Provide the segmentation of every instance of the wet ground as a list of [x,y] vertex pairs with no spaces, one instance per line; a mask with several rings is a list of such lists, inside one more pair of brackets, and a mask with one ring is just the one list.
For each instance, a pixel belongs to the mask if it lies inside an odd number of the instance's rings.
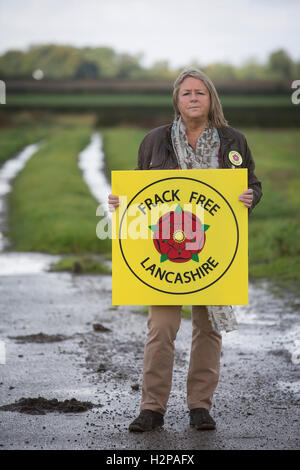
[[[6,362],[0,366],[0,405],[9,405],[24,399],[39,399],[44,407],[44,414],[30,413],[30,405],[36,406],[37,402],[28,400],[24,402],[29,408],[29,412],[16,405],[14,411],[0,410],[0,449],[177,449],[300,449],[300,382],[299,339],[300,324],[299,305],[295,299],[292,305],[287,297],[274,297],[264,285],[250,285],[250,306],[238,308],[239,330],[223,334],[223,349],[220,381],[216,391],[211,412],[217,423],[216,431],[197,431],[189,426],[185,389],[191,334],[191,322],[183,318],[176,342],[173,385],[163,430],[143,434],[129,433],[127,429],[129,423],[139,412],[143,352],[146,335],[146,316],[138,313],[139,307],[111,307],[111,277],[78,275],[66,273],[34,272],[0,275],[1,318],[0,339],[5,342]],[[80,402],[95,405],[83,412]],[[73,410],[69,408],[71,403],[79,405]],[[65,411],[59,403],[65,402]]]

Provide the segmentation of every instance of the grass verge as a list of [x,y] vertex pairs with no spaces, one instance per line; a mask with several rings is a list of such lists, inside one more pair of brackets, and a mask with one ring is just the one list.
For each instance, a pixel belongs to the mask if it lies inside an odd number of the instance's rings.
[[292,281],[298,283],[300,279],[300,215],[299,211],[300,201],[300,162],[299,158],[300,148],[300,136],[298,130],[270,130],[266,131],[246,130],[248,142],[256,162],[257,174],[263,184],[263,198],[251,215],[249,223],[249,251],[250,277],[271,279],[287,288]]
[[100,261],[91,256],[71,256],[69,257],[65,257],[60,260],[51,267],[50,271],[70,271],[77,274],[102,274],[111,275],[112,273],[111,269]]

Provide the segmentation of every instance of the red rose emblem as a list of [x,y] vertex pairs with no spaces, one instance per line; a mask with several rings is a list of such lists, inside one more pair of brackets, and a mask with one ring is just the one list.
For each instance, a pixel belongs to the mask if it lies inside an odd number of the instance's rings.
[[205,232],[209,226],[203,225],[198,217],[192,213],[187,211],[183,211],[179,205],[175,211],[168,212],[161,217],[155,226],[150,226],[154,233],[153,241],[157,250],[161,255],[160,261],[164,261],[168,260],[174,262],[186,262],[190,260],[199,261],[198,255],[202,250],[204,246],[206,238]]

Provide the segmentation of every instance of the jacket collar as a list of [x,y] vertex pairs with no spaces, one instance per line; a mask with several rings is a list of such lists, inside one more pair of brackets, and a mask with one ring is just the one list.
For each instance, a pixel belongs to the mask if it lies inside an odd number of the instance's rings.
[[229,126],[223,126],[225,127],[217,128],[217,130],[221,140],[230,141],[228,140],[233,140],[234,138],[232,131],[232,128]]
[[172,151],[173,151],[173,147],[171,133],[173,123],[170,124],[166,126],[165,140],[165,144],[168,149]]

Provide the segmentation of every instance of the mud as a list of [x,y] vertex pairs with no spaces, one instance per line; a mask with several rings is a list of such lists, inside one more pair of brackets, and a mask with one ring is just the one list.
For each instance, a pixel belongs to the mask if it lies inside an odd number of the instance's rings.
[[291,362],[291,355],[287,350],[280,349],[276,350],[273,350],[268,353],[276,356],[280,356],[284,358],[285,358],[286,362],[289,363]]
[[73,264],[72,271],[74,274],[79,274],[83,272],[83,268],[81,263],[77,261],[76,260]]
[[94,407],[98,407],[101,405],[96,405],[90,402],[81,402],[73,398],[69,400],[59,401],[56,399],[52,399],[50,400],[43,397],[33,398],[26,398],[22,397],[22,398],[14,403],[6,405],[0,407],[0,411],[14,411],[22,413],[38,415],[42,415],[48,412],[71,413],[75,413],[84,412]]
[[50,335],[46,334],[39,332],[41,333],[22,336],[10,336],[7,338],[15,340],[19,343],[50,343],[64,341],[68,339],[69,339],[69,337],[61,334]]
[[100,323],[96,323],[92,325],[94,330],[94,331],[99,332],[108,332],[112,331],[110,329],[105,327],[101,324]]

